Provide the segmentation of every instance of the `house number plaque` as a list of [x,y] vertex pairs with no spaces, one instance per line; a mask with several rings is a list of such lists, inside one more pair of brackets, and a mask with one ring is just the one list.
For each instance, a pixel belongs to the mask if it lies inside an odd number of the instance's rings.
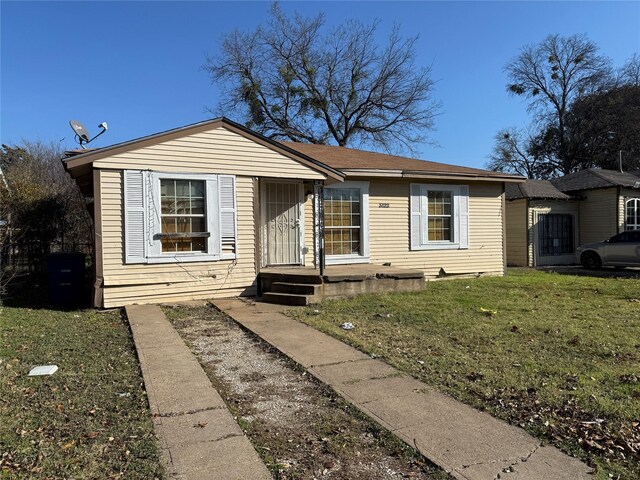
[[379,208],[389,208],[390,206],[390,204],[388,203],[379,203]]

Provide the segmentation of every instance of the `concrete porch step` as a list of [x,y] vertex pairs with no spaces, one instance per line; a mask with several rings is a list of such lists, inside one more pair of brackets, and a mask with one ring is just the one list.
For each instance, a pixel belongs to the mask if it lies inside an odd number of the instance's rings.
[[322,277],[313,271],[309,273],[297,272],[260,272],[261,279],[269,282],[270,283],[279,282],[301,284],[310,284],[317,285],[322,284]]
[[286,293],[269,292],[265,292],[262,296],[262,300],[266,302],[284,305],[299,306],[306,306],[313,302],[312,301],[313,296],[309,295]]
[[271,292],[280,293],[285,293],[303,295],[316,295],[320,289],[320,285],[316,284],[304,284],[285,282],[273,282],[271,285]]

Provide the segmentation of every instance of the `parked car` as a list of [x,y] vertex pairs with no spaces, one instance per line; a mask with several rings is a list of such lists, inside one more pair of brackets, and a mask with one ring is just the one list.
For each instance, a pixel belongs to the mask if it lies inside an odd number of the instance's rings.
[[620,233],[603,242],[586,244],[579,246],[576,251],[576,256],[584,267],[590,269],[597,269],[603,266],[630,267],[640,267],[640,230],[632,230]]

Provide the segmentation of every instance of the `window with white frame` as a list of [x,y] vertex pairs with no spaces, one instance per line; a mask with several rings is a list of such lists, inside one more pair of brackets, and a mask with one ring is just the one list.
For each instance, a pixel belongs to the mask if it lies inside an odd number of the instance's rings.
[[207,252],[206,239],[213,233],[208,231],[205,210],[205,180],[195,180],[164,178],[160,180],[160,210],[161,223],[160,236],[162,253],[181,252]]
[[125,263],[159,263],[205,261],[236,258],[236,219],[235,176],[225,175],[166,173],[128,170],[124,172]]
[[468,186],[462,185],[420,184],[416,183],[410,185],[411,235],[411,250],[444,249],[467,249],[469,244],[468,209]]
[[324,188],[324,220],[325,252],[328,263],[351,263],[355,261],[368,261],[369,255],[368,232],[368,182],[356,182],[348,181],[343,183]]
[[640,230],[640,198],[631,198],[626,200],[625,205],[625,215],[626,221],[625,220],[626,230]]
[[442,191],[430,190],[427,194],[427,239],[429,242],[442,241],[453,241],[453,235],[454,231],[453,226],[453,195],[452,191]]

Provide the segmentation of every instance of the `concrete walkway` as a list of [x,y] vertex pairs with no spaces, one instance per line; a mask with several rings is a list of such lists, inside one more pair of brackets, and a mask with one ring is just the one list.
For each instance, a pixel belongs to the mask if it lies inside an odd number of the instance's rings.
[[240,429],[195,357],[188,348],[157,305],[133,305],[126,308],[140,362],[150,406],[155,430],[158,437],[169,478],[184,480],[206,479],[211,480],[259,480],[272,478],[252,445]]
[[532,479],[576,480],[591,478],[591,469],[579,460],[568,456],[551,446],[541,446],[541,442],[519,429],[459,402],[377,360],[333,338],[281,314],[283,306],[260,303],[248,303],[238,299],[214,301],[215,305],[245,327],[304,367],[319,380],[329,385],[351,403],[374,420],[417,449],[426,457],[458,479],[473,480],[511,479],[516,480]]

